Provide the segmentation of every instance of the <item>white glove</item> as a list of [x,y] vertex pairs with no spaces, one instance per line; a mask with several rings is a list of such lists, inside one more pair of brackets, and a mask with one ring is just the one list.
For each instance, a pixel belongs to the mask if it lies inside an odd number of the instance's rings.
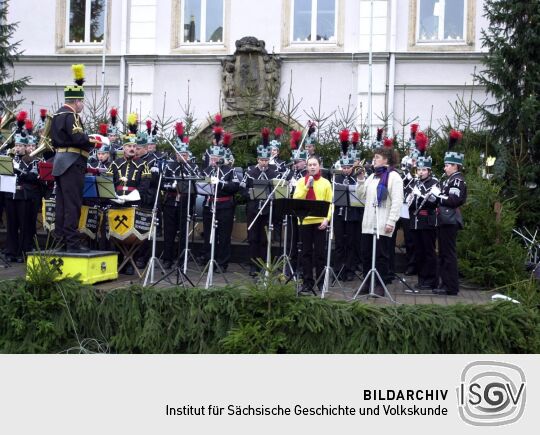
[[440,188],[436,185],[434,185],[431,189],[431,193],[433,196],[438,197],[441,193],[441,192]]
[[297,179],[293,178],[289,181],[289,184],[291,188],[292,188],[296,187],[297,183]]
[[20,166],[19,162],[14,160],[13,161],[13,166],[14,170],[18,170]]
[[124,183],[127,183],[128,180],[127,177],[120,177],[119,180],[120,181]]
[[422,194],[418,187],[416,185],[413,189],[412,193],[413,195],[421,197],[422,195]]
[[246,188],[246,183],[242,181],[241,183],[240,181],[240,186],[242,189]]
[[219,183],[219,178],[215,176],[212,176],[210,179],[210,183],[213,185],[215,185]]
[[150,170],[150,172],[155,173],[159,173],[159,168],[157,166],[153,166]]
[[413,178],[410,172],[408,172],[406,176],[407,181],[408,180],[412,180]]

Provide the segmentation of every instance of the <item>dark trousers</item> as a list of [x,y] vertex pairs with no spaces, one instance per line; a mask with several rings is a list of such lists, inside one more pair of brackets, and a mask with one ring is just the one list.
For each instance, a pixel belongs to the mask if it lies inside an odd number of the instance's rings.
[[448,293],[459,293],[459,282],[457,262],[456,242],[458,229],[458,225],[445,225],[439,227],[438,232],[439,265],[439,273],[441,281],[441,288],[445,288]]
[[6,255],[16,257],[22,257],[23,254],[32,249],[33,245],[33,238],[35,231],[36,221],[34,215],[35,205],[33,200],[15,200],[6,196],[5,202],[7,223],[6,246]]
[[86,168],[81,165],[76,163],[67,169],[65,173],[56,178],[56,204],[55,227],[55,233],[57,237],[64,240],[69,247],[77,247],[80,242],[80,234],[78,230],[78,226],[83,197],[84,179]]
[[[248,240],[251,263],[253,266],[253,261],[259,258],[266,262],[267,238],[267,234],[266,229],[269,223],[269,216],[261,214],[257,219],[250,230],[248,230]],[[248,226],[253,222],[258,211],[259,210],[248,210],[246,217],[247,219]]]
[[418,273],[418,284],[437,288],[438,282],[436,248],[436,228],[430,229],[410,230],[415,247],[416,269]]
[[[376,251],[375,266],[378,272],[385,283],[390,283],[392,279],[390,268],[390,251],[393,245],[392,238],[381,235],[377,241],[376,239]],[[363,254],[362,259],[363,273],[365,277],[372,266],[372,259],[373,239],[374,235],[363,233],[362,236],[362,250]]]
[[299,225],[302,248],[301,259],[303,270],[303,280],[304,284],[312,286],[315,280],[313,277],[313,267],[315,267],[315,275],[317,279],[322,273],[325,265],[326,237],[326,230],[317,229],[321,224],[312,224],[308,225]]
[[341,279],[344,273],[354,272],[356,270],[356,266],[361,262],[361,257],[357,256],[358,249],[361,245],[361,222],[355,221],[346,221],[343,219],[336,216],[334,220],[335,251],[334,256],[334,262],[336,275],[342,269]]
[[393,233],[392,238],[392,246],[389,253],[390,257],[390,270],[392,273],[396,272],[395,267],[395,252],[397,233],[398,229],[402,228],[403,232],[406,254],[407,265],[406,268],[409,269],[416,269],[415,248],[414,240],[410,228],[410,219],[401,218],[396,222],[396,227]]
[[[185,227],[187,219],[187,204],[179,203],[176,205],[167,204],[163,206],[164,241],[163,260],[166,261],[172,261],[177,259],[185,245],[185,240],[186,234]],[[175,247],[178,242],[181,246],[179,251],[175,256]],[[179,242],[175,241],[177,233],[179,234]]]
[[[215,231],[215,259],[220,267],[227,267],[231,256],[231,238],[234,220],[234,207],[230,207],[228,208],[218,208],[216,212],[217,227]],[[211,250],[210,241],[212,217],[211,207],[204,207],[203,214],[204,239],[205,249],[205,255],[207,259],[210,259],[210,254]]]

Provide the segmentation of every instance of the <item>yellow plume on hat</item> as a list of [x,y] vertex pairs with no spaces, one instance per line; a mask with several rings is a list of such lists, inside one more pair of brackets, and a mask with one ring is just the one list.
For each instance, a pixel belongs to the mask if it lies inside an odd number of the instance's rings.
[[137,113],[129,113],[127,117],[127,125],[130,132],[130,133],[135,134],[137,133],[138,125],[138,118]]
[[84,64],[75,64],[70,68],[72,68],[72,72],[74,77],[75,83],[76,83],[80,86],[82,86],[85,80],[85,68]]

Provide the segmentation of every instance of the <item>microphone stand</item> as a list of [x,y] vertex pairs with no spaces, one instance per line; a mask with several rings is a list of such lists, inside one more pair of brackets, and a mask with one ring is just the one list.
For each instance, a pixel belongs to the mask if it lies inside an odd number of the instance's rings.
[[[287,265],[291,273],[291,277],[296,283],[297,279],[290,261],[289,255],[287,255],[287,250],[288,228],[288,215],[284,215],[282,224],[283,232],[283,252],[277,261],[277,265],[281,261],[283,261],[283,276],[286,276]],[[291,170],[290,166],[282,175],[281,179],[287,181],[287,176]],[[287,197],[289,197],[290,193],[289,185],[287,188]]]
[[[321,292],[321,299],[324,299],[325,295],[329,290],[330,284],[330,274],[333,278],[332,284],[337,282],[339,286],[343,291],[343,287],[330,264],[331,262],[331,254],[332,242],[334,238],[334,220],[332,215],[329,224],[327,228],[328,237],[327,248],[327,259],[326,264],[323,270],[315,282],[315,286],[317,286],[320,280],[324,277],[323,286]],[[334,202],[335,194],[335,171],[332,175],[332,199]]]
[[[369,293],[361,296],[366,298],[381,298],[388,297],[392,303],[397,303],[392,297],[379,273],[376,268],[376,242],[379,238],[378,223],[378,207],[377,198],[375,198],[373,205],[375,213],[375,219],[372,246],[372,263],[371,268],[360,285],[357,291],[353,296],[353,300],[356,299],[366,283],[370,278],[370,289]],[[375,293],[375,279],[376,277],[384,290],[384,296],[381,296]]]
[[161,169],[160,172],[154,205],[152,211],[152,220],[148,238],[152,240],[152,255],[143,273],[145,277],[143,283],[143,287],[146,287],[149,279],[150,279],[150,284],[154,284],[154,280],[155,264],[157,263],[161,269],[163,274],[165,274],[165,270],[158,258],[156,256],[156,230],[157,210],[157,206],[159,195],[162,178],[163,171]]
[[216,164],[216,170],[218,181],[215,185],[213,192],[212,212],[211,231],[210,236],[211,254],[210,259],[202,272],[198,282],[196,283],[198,284],[202,278],[203,275],[207,272],[207,277],[205,286],[205,290],[214,285],[213,284],[214,264],[222,275],[225,281],[228,285],[228,282],[222,270],[218,264],[215,259],[215,244],[216,230],[218,223],[216,219],[217,197],[219,182],[220,169],[218,164]]

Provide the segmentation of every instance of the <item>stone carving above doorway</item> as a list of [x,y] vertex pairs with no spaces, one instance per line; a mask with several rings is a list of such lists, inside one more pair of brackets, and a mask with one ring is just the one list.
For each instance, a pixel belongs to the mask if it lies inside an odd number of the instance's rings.
[[254,37],[245,37],[235,42],[236,50],[234,55],[225,57],[222,61],[222,86],[223,100],[227,109],[234,111],[258,111],[270,109],[279,94],[281,61],[278,55],[268,53],[265,48],[265,42]]

